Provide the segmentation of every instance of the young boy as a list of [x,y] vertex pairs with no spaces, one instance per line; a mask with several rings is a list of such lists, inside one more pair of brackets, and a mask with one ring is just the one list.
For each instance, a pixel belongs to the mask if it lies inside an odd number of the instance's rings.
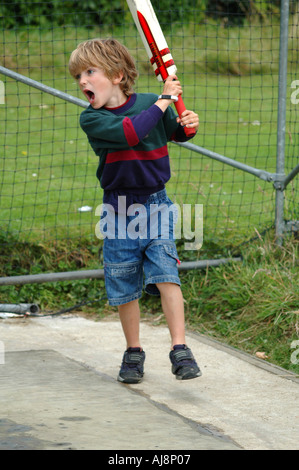
[[[178,258],[171,226],[167,237],[163,237],[163,231],[159,225],[155,235],[151,237],[148,231],[152,207],[164,208],[161,213],[172,206],[164,187],[170,176],[170,170],[167,142],[171,140],[186,141],[183,125],[197,131],[199,124],[198,115],[187,109],[179,119],[170,106],[182,92],[181,84],[174,75],[168,77],[164,84],[163,94],[159,97],[151,93],[134,93],[133,86],[138,75],[133,59],[126,48],[114,39],[96,39],[82,42],[72,53],[69,64],[70,73],[78,82],[80,88],[91,105],[80,115],[80,125],[87,135],[90,145],[99,157],[97,176],[104,191],[103,203],[107,213],[114,215],[113,234],[104,236],[104,265],[106,289],[110,305],[117,306],[127,345],[118,377],[119,381],[125,383],[138,383],[143,379],[145,354],[140,343],[139,332],[140,313],[138,300],[141,296],[144,276],[145,291],[153,295],[160,295],[162,306],[169,328],[172,342],[170,356],[173,374],[179,379],[184,380],[199,377],[201,372],[190,350],[186,345],[183,300],[177,266]],[[142,212],[146,228],[139,228],[139,237],[128,233],[128,228],[135,216]]]

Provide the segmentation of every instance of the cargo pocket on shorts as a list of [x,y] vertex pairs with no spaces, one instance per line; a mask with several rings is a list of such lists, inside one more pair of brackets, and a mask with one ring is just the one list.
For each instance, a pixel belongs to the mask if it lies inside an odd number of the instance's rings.
[[122,277],[135,275],[138,271],[139,269],[139,265],[133,264],[131,265],[106,265],[106,270],[109,270],[109,274],[112,276],[117,277]]
[[173,244],[166,244],[166,242],[163,246],[162,258],[165,263],[172,265],[176,264],[180,264],[180,262],[177,251],[176,246]]
[[106,264],[104,268],[105,272],[105,281],[106,289],[110,305],[118,305],[132,301],[140,297],[142,293],[142,288],[143,280],[141,263],[128,263],[124,264]]

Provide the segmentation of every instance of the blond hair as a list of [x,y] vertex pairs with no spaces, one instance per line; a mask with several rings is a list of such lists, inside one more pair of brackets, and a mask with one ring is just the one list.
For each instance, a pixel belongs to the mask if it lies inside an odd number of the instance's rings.
[[102,69],[107,77],[111,80],[118,77],[121,72],[124,75],[119,85],[126,96],[133,94],[133,86],[138,76],[134,60],[127,48],[115,39],[94,39],[92,40],[88,40],[78,45],[76,49],[72,53],[69,62],[69,70],[71,75],[75,78],[83,71],[91,67],[96,67]]

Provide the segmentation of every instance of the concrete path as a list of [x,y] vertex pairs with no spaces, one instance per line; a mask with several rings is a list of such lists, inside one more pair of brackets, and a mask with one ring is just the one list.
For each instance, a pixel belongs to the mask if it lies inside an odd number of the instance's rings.
[[0,449],[85,450],[93,449],[104,450],[184,450],[299,449],[299,379],[286,371],[200,335],[188,333],[188,342],[203,372],[203,377],[191,381],[179,382],[171,373],[168,355],[170,342],[168,328],[161,326],[155,326],[145,321],[141,323],[141,335],[146,356],[145,377],[141,384],[128,386],[118,383],[116,379],[125,346],[124,338],[118,320],[93,321],[74,314],[56,317],[0,319],[0,342],[3,352],[0,367]]

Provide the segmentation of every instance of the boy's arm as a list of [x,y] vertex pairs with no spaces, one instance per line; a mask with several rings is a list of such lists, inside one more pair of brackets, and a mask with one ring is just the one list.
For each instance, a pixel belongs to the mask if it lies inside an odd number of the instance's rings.
[[[184,125],[188,128],[194,128],[197,133],[199,126],[199,118],[197,114],[192,111],[188,110],[187,110],[182,113],[181,118],[177,117],[177,123],[180,124],[177,128],[171,139],[177,142],[185,142],[191,139],[189,138],[191,137],[187,137],[184,131]],[[191,138],[194,137],[193,135]]]
[[157,125],[158,121],[162,118],[163,114],[162,110],[154,104],[147,109],[143,111],[139,114],[130,118],[128,117],[124,118],[123,122],[123,126],[128,144],[131,146],[135,146],[148,135],[151,130]]
[[[128,145],[132,147],[136,145],[147,136],[152,129],[156,126],[158,122],[166,112],[169,105],[172,101],[168,104],[162,103],[169,100],[159,100],[148,109],[135,116],[130,118],[126,117],[123,122],[123,126]],[[188,128],[194,128],[197,132],[199,125],[199,119],[197,114],[192,111],[186,110],[181,116],[181,118],[177,117],[176,122],[181,125],[177,126],[175,130],[172,134],[171,140],[174,140],[180,142],[184,142],[190,139],[186,135],[184,131],[184,125]],[[165,112],[161,111],[163,107],[167,108]]]
[[82,113],[80,117],[80,125],[89,138],[97,140],[101,148],[110,148],[112,143],[114,148],[134,147],[147,136],[150,131],[156,126],[158,122],[163,116],[162,110],[154,104],[147,109],[132,117],[126,117],[109,113],[94,112],[91,110],[87,110]]
[[[80,125],[89,138],[101,141],[101,148],[110,148],[112,142],[114,148],[126,146],[133,147],[143,140],[156,125],[166,112],[169,106],[175,100],[167,99],[159,99],[151,106],[137,115],[130,118],[119,115],[115,115],[112,113],[102,113],[94,112],[89,109],[85,110],[81,115],[80,120]],[[183,91],[179,82],[174,75],[168,77],[164,84],[163,95],[179,96]],[[193,112],[186,110],[177,121],[182,126],[192,127],[197,130],[198,126],[198,116]],[[182,141],[187,140],[184,131],[182,135],[183,127],[179,127],[178,129],[174,129],[175,135],[172,140]]]
[[[194,128],[197,133],[199,126],[199,119],[198,115],[194,111],[186,110],[182,113],[181,118],[177,116],[177,122],[182,126],[179,126],[172,137],[172,140],[183,142],[189,139],[183,130],[184,125],[188,128]],[[180,83],[175,75],[170,75],[166,80],[164,84],[163,95],[178,96],[182,94],[182,88]],[[170,105],[174,102],[174,100],[168,99],[159,100],[155,103],[164,113]]]
[[[168,108],[174,101],[173,99],[169,99],[158,99],[149,109],[144,111],[138,115],[131,118],[127,118],[126,126],[128,131],[134,139],[134,133],[136,133],[135,137],[136,141],[135,145],[147,135],[156,125],[161,118],[166,112]],[[189,140],[182,127],[193,128],[197,131],[199,126],[199,119],[197,114],[192,111],[186,110],[182,113],[181,118],[177,117],[176,122],[181,125],[176,128],[172,136],[172,140],[182,142]],[[178,97],[182,93],[182,88],[180,83],[175,75],[171,75],[165,81],[162,95],[169,97],[172,96]]]
[[181,124],[181,126],[185,126],[188,128],[194,128],[196,131],[197,133],[199,126],[199,118],[198,114],[190,110],[186,110],[182,113],[181,118],[177,117],[177,122]]

